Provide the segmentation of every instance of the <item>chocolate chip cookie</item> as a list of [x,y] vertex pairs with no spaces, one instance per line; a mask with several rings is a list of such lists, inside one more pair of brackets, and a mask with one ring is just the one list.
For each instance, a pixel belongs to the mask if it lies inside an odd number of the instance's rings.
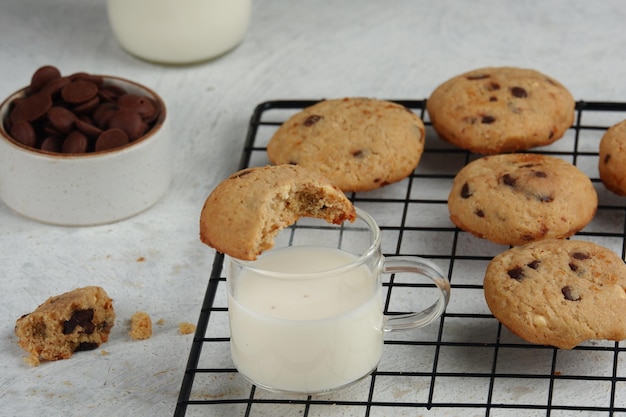
[[417,115],[405,107],[389,101],[367,98],[343,98],[323,101],[307,108],[289,118],[275,133],[268,144],[267,151],[270,162],[274,164],[289,164],[300,165],[324,175],[345,192],[354,191],[367,191],[402,180],[411,174],[419,162],[424,149],[425,133],[424,124]]
[[626,265],[620,257],[609,249],[593,243],[575,240],[549,239],[512,248],[494,257],[488,265],[484,280],[484,292],[487,305],[497,319],[514,333],[531,343],[554,346],[564,349],[570,349],[587,340],[622,340],[626,338],[626,282]]
[[524,150],[552,143],[563,136],[574,120],[575,102],[570,92],[558,81],[535,70],[510,67],[494,67],[477,69],[451,78],[438,86],[427,100],[427,109],[433,127],[442,139],[464,149],[483,154],[491,154]]
[[596,213],[598,203],[597,194],[590,179],[574,165],[556,157],[530,153],[485,156],[469,163],[459,171],[454,180],[448,199],[448,206],[452,222],[461,229],[496,243],[510,245],[519,245],[547,238],[563,238],[571,236],[588,224]]
[[210,194],[206,200],[200,216],[200,238],[203,243],[235,258],[253,261],[260,253],[274,246],[274,239],[280,230],[294,223],[302,216],[322,218],[330,223],[339,224],[347,220],[352,221],[356,218],[355,208],[343,192],[322,175],[298,165],[275,165],[270,166],[250,168],[239,171],[220,183]]
[[32,312],[21,317],[16,322],[15,333],[19,339],[18,344],[31,355],[26,361],[35,366],[39,364],[41,359],[50,360],[68,359],[74,352],[94,349],[107,341],[116,316],[111,299],[101,287],[89,286],[51,297]]
[[624,168],[626,165],[626,120],[612,126],[606,131],[601,140],[599,148],[599,160],[598,164],[599,174],[602,182],[606,188],[614,193],[622,196],[626,195],[626,171]]

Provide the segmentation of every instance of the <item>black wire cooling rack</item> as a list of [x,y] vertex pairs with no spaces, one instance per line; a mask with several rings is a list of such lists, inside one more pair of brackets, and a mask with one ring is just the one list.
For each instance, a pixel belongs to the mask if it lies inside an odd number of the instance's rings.
[[[382,227],[384,255],[418,255],[437,263],[447,274],[451,283],[451,301],[445,314],[427,328],[385,335],[385,353],[377,370],[371,375],[343,391],[323,396],[283,396],[258,389],[238,374],[230,359],[225,277],[222,270],[223,255],[216,253],[174,416],[490,416],[626,416],[626,344],[606,341],[586,342],[570,351],[529,344],[514,335],[493,317],[486,306],[482,292],[482,280],[485,268],[491,258],[507,248],[474,237],[454,227],[448,218],[447,197],[454,176],[461,167],[478,156],[444,143],[431,128],[425,108],[425,100],[393,100],[420,114],[427,127],[426,149],[418,167],[409,178],[378,190],[348,195],[356,205],[368,211]],[[597,169],[599,141],[607,128],[626,118],[626,103],[578,101],[575,123],[561,139],[549,146],[531,150],[560,157],[573,163],[591,178],[599,197],[599,208],[593,221],[573,238],[593,241],[613,250],[625,258],[626,200],[607,191],[600,182]],[[253,112],[240,164],[241,168],[267,164],[266,145],[276,128],[291,115],[318,100],[262,102]],[[386,312],[398,311],[394,296],[401,296],[404,287],[400,286],[393,291],[394,281],[385,282],[387,295]]]

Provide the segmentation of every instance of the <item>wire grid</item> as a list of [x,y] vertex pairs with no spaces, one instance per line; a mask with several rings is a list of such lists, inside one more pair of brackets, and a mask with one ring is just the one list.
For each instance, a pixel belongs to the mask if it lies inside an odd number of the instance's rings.
[[[435,262],[449,277],[451,284],[451,300],[446,312],[439,320],[424,329],[386,334],[383,359],[374,373],[343,391],[322,396],[280,395],[256,388],[237,373],[230,359],[226,288],[222,254],[216,254],[175,411],[175,416],[435,416],[626,416],[626,342],[588,341],[569,351],[529,344],[517,337],[495,319],[486,306],[482,291],[484,271],[490,259],[507,248],[475,237],[454,227],[448,218],[447,197],[454,176],[462,166],[479,156],[452,146],[440,140],[432,128],[425,110],[425,100],[393,100],[414,111],[424,120],[427,130],[425,150],[419,165],[409,178],[374,191],[349,194],[354,204],[368,211],[379,223],[383,236],[384,255],[417,255]],[[626,118],[626,103],[578,101],[575,123],[561,139],[551,145],[531,150],[560,157],[573,163],[590,177],[598,193],[599,203],[597,214],[590,224],[573,238],[593,241],[613,250],[625,258],[626,200],[607,191],[600,181],[597,169],[599,141],[607,128]],[[261,103],[254,110],[240,164],[241,168],[267,164],[266,145],[276,128],[290,116],[319,100],[281,100]],[[408,286],[394,283],[393,277],[384,283],[387,292],[385,311],[390,314],[404,309]]]

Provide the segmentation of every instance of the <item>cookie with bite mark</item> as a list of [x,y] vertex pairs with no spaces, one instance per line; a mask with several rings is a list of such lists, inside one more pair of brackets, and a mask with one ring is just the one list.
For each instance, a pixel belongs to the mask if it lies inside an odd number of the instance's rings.
[[492,154],[526,150],[534,147],[548,145],[561,138],[573,122],[575,113],[575,100],[565,86],[553,78],[533,69],[509,67],[487,67],[473,70],[456,76],[444,82],[435,89],[427,100],[427,110],[433,127],[441,139],[461,148],[482,154]]
[[548,239],[512,248],[494,257],[488,265],[484,279],[484,294],[488,307],[496,318],[514,333],[530,343],[553,346],[564,349],[571,349],[587,340],[622,340],[626,338],[626,322],[623,318],[626,314],[626,265],[620,257],[609,249],[594,243],[576,240]]
[[543,239],[569,237],[585,227],[595,215],[598,204],[597,194],[589,177],[572,164],[556,157],[530,153],[517,153],[485,156],[469,163],[458,172],[454,179],[448,199],[448,207],[451,221],[459,228],[476,236],[499,244],[520,245]]
[[423,153],[425,138],[425,127],[420,117],[404,106],[393,102],[370,98],[342,98],[322,101],[295,114],[282,124],[272,137],[267,147],[268,158],[272,164],[289,164],[300,165],[323,175],[345,192],[373,190],[408,177],[417,166]]
[[239,259],[253,260],[264,251],[273,247],[274,239],[280,230],[293,224],[301,217],[314,217],[323,219],[330,223],[339,224],[347,220],[354,221],[356,214],[353,204],[340,189],[323,176],[301,166],[291,165],[275,165],[251,168],[239,171],[220,183],[210,194],[206,200],[200,215],[200,240],[218,251]]

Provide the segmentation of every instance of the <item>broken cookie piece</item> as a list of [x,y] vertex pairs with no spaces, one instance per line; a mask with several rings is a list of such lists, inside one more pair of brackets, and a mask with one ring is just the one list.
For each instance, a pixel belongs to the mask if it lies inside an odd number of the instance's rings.
[[68,359],[74,352],[84,350],[92,350],[108,341],[110,331],[114,324],[115,316],[112,300],[102,288],[97,286],[90,286],[76,289],[60,295],[51,297],[32,312],[21,317],[16,322],[15,333],[19,339],[18,344],[31,355],[25,360],[33,366],[39,365],[41,359],[48,360]]
[[208,197],[203,207],[200,218],[200,240],[219,251],[235,258],[246,260],[254,260],[264,251],[273,247],[274,239],[280,230],[293,224],[301,217],[314,217],[323,219],[330,223],[340,224],[347,220],[354,221],[356,214],[353,204],[341,190],[324,177],[301,166],[289,165],[276,165],[244,169],[234,174],[219,184]]

